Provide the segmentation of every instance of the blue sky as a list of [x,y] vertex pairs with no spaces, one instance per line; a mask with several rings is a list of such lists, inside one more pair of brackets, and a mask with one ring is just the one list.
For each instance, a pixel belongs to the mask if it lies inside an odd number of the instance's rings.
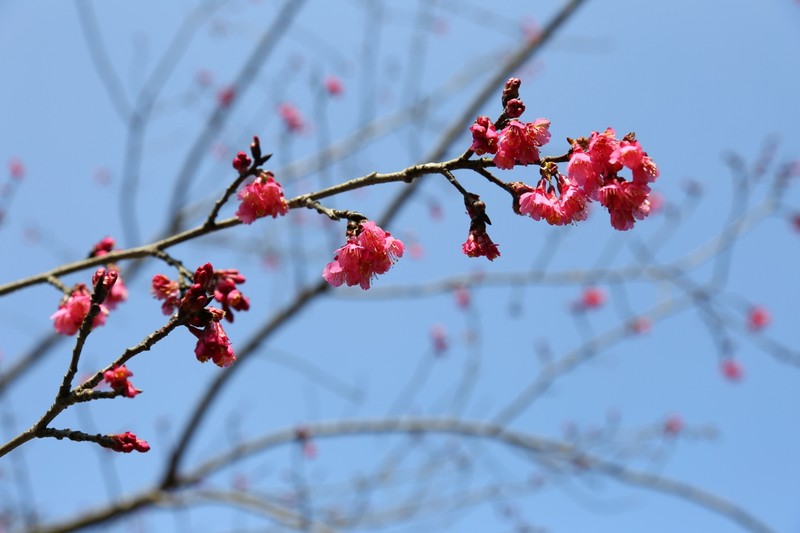
[[[684,297],[679,283],[649,279],[616,283],[592,278],[592,270],[640,266],[637,250],[650,245],[661,267],[680,261],[720,234],[736,201],[756,207],[780,165],[798,158],[800,6],[790,0],[653,3],[587,0],[550,44],[520,71],[527,118],[550,118],[553,139],[545,154],[564,153],[565,140],[612,126],[621,134],[633,131],[662,171],[655,188],[681,220],[657,213],[624,235],[614,231],[601,211],[576,227],[554,228],[512,214],[507,196],[468,172],[457,177],[486,201],[493,223],[490,233],[504,255],[492,263],[459,253],[469,225],[461,199],[445,181],[431,177],[388,229],[424,251],[421,258],[405,257],[366,294],[357,289],[330,292],[269,339],[213,407],[187,460],[192,465],[248,436],[323,420],[386,416],[400,400],[399,413],[490,420],[539,375],[541,346],[560,358],[640,312]],[[778,531],[800,531],[797,396],[798,370],[762,348],[770,339],[797,350],[798,237],[786,218],[799,207],[796,189],[788,189],[783,208],[741,234],[731,252],[730,270],[709,315],[695,306],[656,321],[651,332],[612,346],[562,378],[510,424],[512,428],[554,438],[591,440],[596,433],[631,446],[613,454],[637,468],[684,480],[740,504]],[[233,80],[278,8],[278,2],[226,1],[202,23],[163,83],[143,139],[139,186],[133,193],[122,186],[128,132],[93,66],[74,3],[0,1],[0,63],[4,76],[0,101],[0,162],[23,160],[27,173],[4,208],[2,283],[83,257],[97,240],[111,234],[124,246],[148,242],[161,232],[180,166],[216,104],[216,93]],[[422,10],[417,2],[323,2],[311,0],[300,14],[192,168],[195,179],[185,192],[196,225],[231,179],[230,157],[256,133],[275,155],[270,167],[291,195],[369,173],[401,169],[422,159],[451,119],[523,36],[519,26],[546,22],[560,2],[505,2],[498,12],[483,5],[441,0]],[[288,446],[208,481],[226,487],[239,475],[273,495],[290,492],[298,478],[315,487],[375,470],[388,450],[411,449],[405,468],[419,467],[442,450],[464,450],[475,469],[423,484],[422,498],[491,481],[546,477],[544,489],[499,503],[493,503],[391,530],[510,531],[522,520],[551,531],[740,531],[728,521],[684,502],[589,476],[564,475],[494,445],[432,438],[420,446],[403,437],[321,440],[317,458],[305,462]],[[194,361],[192,337],[180,331],[131,365],[141,396],[72,409],[57,423],[94,432],[134,431],[154,445],[150,454],[111,458],[88,445],[44,441],[32,443],[0,463],[1,501],[36,507],[52,520],[113,496],[115,478],[126,488],[144,487],[156,477],[187,412],[220,369]],[[190,268],[206,261],[245,272],[252,309],[228,329],[236,345],[293,296],[297,284],[315,283],[344,232],[309,213],[226,232],[173,250]],[[126,101],[134,102],[194,2],[94,5],[103,40]],[[150,262],[131,286],[131,299],[91,336],[81,371],[92,371],[163,323],[146,281],[165,266]],[[291,180],[288,165],[316,153],[320,145],[352,134],[366,121],[389,115],[459,75],[466,80],[402,126],[319,172]],[[3,365],[12,362],[52,329],[48,319],[60,297],[52,287],[40,286],[0,299]],[[5,437],[30,425],[50,403],[71,348],[64,342],[0,399]],[[208,509],[140,517],[142,528],[179,531],[206,526],[218,531],[257,526],[261,521]],[[474,289],[470,311],[458,310],[449,291],[408,298],[410,287],[485,275]],[[330,204],[378,217],[397,185],[336,198]],[[728,163],[732,153],[751,168],[767,145],[776,151],[764,178],[736,182]],[[606,307],[576,318],[568,308],[588,284],[597,284],[610,295]],[[312,126],[303,136],[286,136],[274,109],[285,100],[297,106]],[[633,446],[672,414],[680,414],[690,429],[678,440],[649,439],[653,447]],[[747,373],[741,383],[729,383],[719,373],[721,338]],[[750,304],[766,305],[774,320],[759,338],[742,326]],[[716,263],[705,259],[683,275],[683,283],[704,284],[712,277]],[[347,90],[338,100],[322,97],[319,82],[327,75],[340,76]],[[447,331],[450,348],[442,357],[432,354],[429,332],[437,324]],[[416,493],[391,486],[374,496],[377,504],[409,499]],[[546,269],[541,283],[510,284],[501,278]],[[497,175],[533,182],[534,168]],[[498,115],[500,92],[480,113]],[[449,155],[457,155],[470,144],[467,130]],[[468,402],[454,401],[463,383],[469,384]],[[265,256],[280,256],[279,269],[265,268]],[[123,231],[124,216],[136,219],[136,231]],[[27,471],[33,494],[15,480]],[[197,84],[198,72],[210,74],[210,87]],[[689,183],[699,184],[702,196],[686,195]],[[420,30],[419,20],[432,20],[435,31]],[[431,205],[441,205],[443,218],[431,218]],[[68,283],[88,280],[85,273],[65,278]],[[138,522],[122,521],[114,530],[128,530]]]

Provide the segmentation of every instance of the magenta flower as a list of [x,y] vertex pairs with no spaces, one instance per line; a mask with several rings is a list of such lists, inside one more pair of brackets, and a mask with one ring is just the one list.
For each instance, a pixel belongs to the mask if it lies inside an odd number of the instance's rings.
[[111,251],[112,251],[116,244],[114,239],[110,237],[106,237],[94,245],[90,253],[90,257],[97,257],[105,255]]
[[623,166],[616,161],[611,163],[611,157],[620,145],[620,141],[615,137],[616,133],[614,129],[609,127],[603,133],[593,132],[590,137],[588,145],[588,152],[602,175],[606,177],[616,174]]
[[359,285],[364,290],[369,289],[372,277],[386,273],[398,257],[402,257],[405,248],[403,243],[379,227],[373,221],[361,221],[359,228],[359,233],[349,238],[347,243],[335,252],[334,260],[327,264],[323,271],[323,277],[331,286],[338,287],[344,284],[351,286]]
[[576,305],[576,308],[580,310],[596,309],[602,307],[606,301],[606,294],[602,289],[595,287],[587,287],[583,292],[579,301]]
[[[50,318],[54,320],[54,327],[59,334],[66,335],[73,335],[78,332],[91,307],[91,295],[87,288],[80,283],[73,291],[70,296],[63,300],[59,306],[59,308]],[[104,324],[109,313],[108,309],[105,305],[101,305],[101,310],[94,319],[92,327],[97,327]]]
[[275,181],[272,172],[265,172],[260,175],[250,184],[245,187],[238,193],[238,198],[242,201],[235,215],[245,224],[251,224],[254,220],[268,216],[275,218],[288,212],[288,205],[283,195],[282,187]]
[[243,283],[247,280],[236,269],[214,270],[214,278],[215,280],[213,290],[214,299],[221,303],[224,311],[226,320],[232,323],[234,319],[233,310],[240,311],[247,311],[250,307],[250,300],[240,292],[236,283]]
[[747,322],[747,327],[752,331],[759,331],[767,327],[771,321],[771,316],[769,312],[765,307],[759,306],[754,306],[749,310]]
[[512,119],[499,133],[498,147],[494,162],[497,167],[503,169],[512,169],[515,164],[526,165],[537,163],[539,159],[539,147],[547,143],[550,139],[549,127],[551,122],[546,119],[540,118],[531,123],[524,123]]
[[15,180],[20,181],[24,178],[26,170],[25,166],[21,159],[16,158],[12,158],[8,163],[8,169],[10,177]]
[[155,298],[164,301],[162,305],[162,311],[164,315],[170,315],[180,306],[180,288],[178,282],[170,279],[161,274],[155,274],[152,280],[151,290]]
[[462,245],[462,252],[469,257],[485,257],[491,261],[500,256],[498,245],[494,243],[484,229],[479,228],[470,230],[467,240]]
[[524,187],[518,187],[516,192],[520,193],[518,203],[520,214],[531,216],[535,220],[545,220],[552,225],[564,225],[584,220],[588,217],[588,199],[583,190],[564,176],[558,176],[558,189],[560,194],[556,196],[556,189],[552,186],[547,186],[547,180],[541,180],[535,189]]
[[486,116],[479,116],[470,128],[473,138],[473,142],[470,149],[478,155],[482,155],[486,153],[496,154],[498,147],[498,134],[490,118]]
[[736,382],[740,381],[743,377],[744,371],[740,364],[734,359],[727,358],[722,361],[720,368],[722,373],[724,377],[730,381]]
[[201,332],[193,328],[188,328],[198,339],[195,349],[195,353],[198,361],[205,362],[211,359],[218,367],[227,367],[237,360],[229,339],[221,324],[218,320],[211,320]]
[[611,180],[598,191],[598,196],[601,204],[609,211],[612,225],[615,229],[623,231],[633,228],[635,221],[644,219],[650,212],[649,194],[650,190],[648,186],[622,180]]
[[126,397],[132,398],[143,391],[136,389],[128,379],[128,378],[134,375],[124,365],[112,367],[103,374],[105,380],[111,387],[114,391],[119,392]]
[[571,156],[567,166],[567,171],[569,178],[575,182],[584,192],[588,196],[593,199],[597,199],[597,191],[602,183],[602,177],[599,170],[599,165],[596,165],[589,154],[585,152],[579,145],[575,145]]
[[325,78],[324,83],[324,87],[327,93],[332,96],[338,96],[344,93],[344,88],[341,79],[335,76],[331,75]]
[[289,132],[298,133],[305,130],[306,126],[305,122],[298,108],[289,103],[281,103],[278,108],[278,113],[283,121],[286,128]]

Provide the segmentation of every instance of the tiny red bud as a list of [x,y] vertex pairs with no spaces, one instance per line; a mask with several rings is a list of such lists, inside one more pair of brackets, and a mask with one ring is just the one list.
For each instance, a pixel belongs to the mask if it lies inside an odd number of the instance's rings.
[[244,152],[240,151],[233,160],[232,163],[233,168],[241,173],[246,172],[251,165],[252,161],[248,155]]
[[525,106],[521,99],[516,98],[512,98],[506,103],[505,108],[505,113],[507,117],[512,119],[517,118],[522,115],[525,110]]

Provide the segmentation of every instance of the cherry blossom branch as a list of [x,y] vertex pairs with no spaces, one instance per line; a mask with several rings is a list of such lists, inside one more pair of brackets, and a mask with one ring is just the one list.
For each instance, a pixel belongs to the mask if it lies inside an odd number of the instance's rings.
[[[262,344],[275,330],[302,310],[318,296],[328,291],[331,286],[321,279],[316,285],[310,286],[296,297],[293,302],[278,312],[263,325],[239,351],[239,363],[215,379],[197,402],[171,454],[162,479],[161,486],[167,488],[174,485],[180,463],[190,442],[217,395],[227,381],[243,366],[242,362]],[[481,106],[493,96],[496,90],[513,71],[518,68],[551,39],[556,32],[585,0],[569,0],[546,26],[536,39],[531,39],[524,43],[498,67],[495,73],[472,100],[465,107],[463,112],[452,120],[450,124],[426,158],[428,161],[442,159],[447,151],[460,137],[467,126],[473,121]],[[400,209],[415,193],[420,181],[413,181],[396,195],[380,218],[380,226],[386,226],[396,216]],[[468,151],[455,161],[465,161],[472,153]],[[307,201],[306,197],[301,197],[303,204]],[[311,199],[322,199],[318,196]]]
[[174,184],[168,212],[176,214],[166,234],[178,232],[182,226],[181,209],[185,202],[185,195],[196,168],[197,161],[200,161],[218,132],[230,115],[231,110],[237,101],[235,95],[244,91],[257,75],[261,66],[269,57],[292,24],[293,20],[304,4],[305,0],[287,0],[275,15],[271,25],[267,28],[241,68],[232,84],[228,88],[235,97],[228,105],[218,105],[209,117],[205,125],[188,151]]
[[[78,347],[73,354],[73,360],[61,386],[54,402],[41,418],[32,427],[18,435],[0,447],[0,458],[21,445],[35,438],[50,437],[57,436],[46,432],[51,431],[47,426],[62,412],[75,403],[86,401],[90,399],[105,397],[104,395],[96,395],[92,389],[102,380],[105,370],[122,365],[133,357],[149,349],[172,332],[181,322],[176,313],[163,327],[149,335],[138,344],[125,350],[121,356],[113,363],[93,376],[70,392],[69,387],[74,375],[75,352],[80,353]],[[93,324],[91,320],[83,324]],[[66,394],[64,390],[65,382],[67,387]]]
[[[164,258],[163,251],[171,247],[196,238],[240,225],[241,221],[236,216],[216,222],[211,215],[206,222],[196,227],[147,245],[127,249],[115,250],[101,256],[93,257],[59,266],[49,271],[5,284],[0,286],[0,296],[28,287],[47,282],[52,283],[54,279],[75,272],[110,263],[116,263],[124,260],[145,258],[149,256]],[[489,159],[467,160],[460,157],[446,161],[414,165],[399,171],[386,173],[375,172],[314,192],[300,195],[286,201],[290,209],[309,207],[309,202],[322,199],[366,187],[399,182],[411,183],[422,176],[432,174],[443,174],[457,170],[476,170],[495,165]],[[213,213],[219,210],[215,206]]]
[[71,358],[70,364],[58,392],[57,399],[66,400],[70,390],[72,382],[78,370],[78,365],[83,348],[88,336],[91,331],[97,317],[101,311],[101,304],[105,299],[108,291],[104,284],[104,275],[100,275],[96,281],[91,299],[91,305],[89,310],[80,327]]

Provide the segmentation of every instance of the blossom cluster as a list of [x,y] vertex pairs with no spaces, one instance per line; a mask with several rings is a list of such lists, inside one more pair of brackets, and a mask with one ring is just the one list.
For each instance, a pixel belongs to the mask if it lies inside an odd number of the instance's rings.
[[[85,284],[79,283],[74,286],[68,295],[62,298],[57,311],[50,316],[57,333],[64,335],[75,335],[79,330],[91,307],[92,294]],[[101,268],[96,271],[92,280],[94,286],[102,279],[102,286],[105,296],[101,303],[99,312],[95,317],[92,324],[92,328],[104,325],[109,314],[119,304],[127,299],[128,291],[115,265],[110,264],[105,268]],[[115,245],[115,241],[110,237],[106,237],[94,245],[90,253],[90,257],[98,257],[103,256],[111,252]]]
[[[274,180],[274,175],[269,171],[258,174],[254,181],[246,186],[238,193],[238,197],[241,202],[235,215],[245,224],[250,224],[259,218],[270,216],[274,218],[285,215],[288,211],[288,204],[284,197],[281,185]],[[234,168],[238,168],[234,159]]]
[[[608,210],[612,226],[619,230],[628,230],[634,227],[635,221],[644,219],[651,212],[650,185],[659,175],[658,168],[631,132],[619,140],[611,127],[602,132],[592,132],[588,138],[568,139],[571,145],[569,153],[559,158],[542,158],[538,149],[550,140],[550,121],[541,117],[529,123],[518,120],[526,108],[519,98],[520,79],[512,78],[506,82],[502,97],[504,111],[496,123],[486,116],[479,116],[470,128],[473,140],[470,150],[478,155],[493,154],[492,163],[499,169],[511,169],[518,165],[539,164],[541,177],[535,187],[519,181],[503,185],[513,194],[514,211],[537,220],[544,220],[553,225],[566,225],[585,220],[588,216],[590,203],[596,201]],[[462,252],[471,257],[484,256],[491,260],[500,255],[497,247],[484,231],[488,218],[478,219],[470,211],[471,193],[465,193],[465,199],[472,222],[468,239],[462,246]],[[566,175],[561,173],[556,161],[567,162]],[[631,172],[630,180],[620,176],[624,168]]]
[[[230,366],[236,358],[228,337],[220,322],[224,318],[230,322],[234,321],[234,311],[245,311],[250,309],[250,300],[239,290],[238,285],[247,281],[236,269],[215,270],[209,262],[197,269],[193,277],[193,283],[185,291],[181,290],[179,283],[159,274],[154,276],[152,282],[152,292],[157,299],[164,300],[162,311],[169,315],[177,309],[185,325],[197,339],[195,354],[200,363],[212,360],[217,366],[224,367]],[[221,304],[222,309],[207,305],[215,300]]]
[[334,260],[327,264],[323,271],[323,277],[331,286],[338,287],[344,284],[351,286],[359,285],[364,290],[369,289],[373,277],[387,272],[397,258],[402,257],[404,250],[404,243],[379,227],[373,221],[363,220],[350,224],[348,242],[335,252]]
[[[575,185],[576,193],[590,200],[598,200],[609,212],[612,226],[619,230],[628,230],[634,227],[635,220],[641,220],[649,214],[651,209],[649,184],[655,181],[659,175],[658,168],[631,133],[618,140],[615,131],[608,127],[603,133],[593,132],[589,138],[584,138],[573,141],[572,152],[567,168],[568,175]],[[626,168],[631,171],[632,179],[628,180],[620,176],[619,172]]]
[[510,120],[504,128],[498,131],[489,117],[480,116],[470,128],[473,136],[473,143],[471,148],[477,155],[494,154],[494,164],[500,169],[512,169],[516,164],[527,165],[538,163],[540,157],[539,148],[551,140],[549,131],[550,121],[543,118],[536,119],[534,122],[524,123],[514,119]]

